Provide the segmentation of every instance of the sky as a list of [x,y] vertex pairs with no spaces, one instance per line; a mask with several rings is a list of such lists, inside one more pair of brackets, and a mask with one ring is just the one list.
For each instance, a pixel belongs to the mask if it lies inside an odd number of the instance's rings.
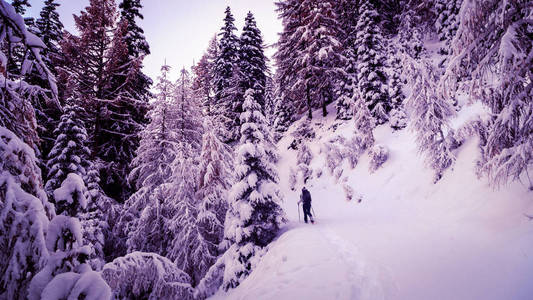
[[[236,20],[236,26],[240,33],[246,16],[249,10],[254,14],[259,28],[262,32],[265,44],[270,46],[278,40],[278,33],[282,28],[281,21],[277,19],[277,14],[275,10],[274,0],[144,0],[142,13],[145,19],[138,22],[145,32],[146,37],[151,49],[151,54],[144,61],[144,72],[155,80],[159,74],[161,66],[165,60],[173,69],[173,77],[176,78],[179,70],[183,67],[190,68],[196,60],[196,63],[207,48],[209,42],[215,34],[219,32],[223,24],[224,10],[229,5]],[[58,10],[62,21],[68,31],[75,32],[73,14],[77,14],[88,5],[89,0],[59,0],[60,6]],[[27,14],[36,18],[39,14],[43,0],[29,0],[32,6]],[[270,57],[274,52],[274,48],[267,48],[266,53]]]

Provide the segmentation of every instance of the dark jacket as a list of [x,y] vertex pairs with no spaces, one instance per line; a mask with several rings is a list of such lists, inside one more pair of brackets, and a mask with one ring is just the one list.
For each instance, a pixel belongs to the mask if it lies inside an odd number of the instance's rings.
[[303,189],[302,192],[301,198],[300,200],[302,201],[304,206],[311,206],[311,201],[312,201],[310,192],[306,189]]

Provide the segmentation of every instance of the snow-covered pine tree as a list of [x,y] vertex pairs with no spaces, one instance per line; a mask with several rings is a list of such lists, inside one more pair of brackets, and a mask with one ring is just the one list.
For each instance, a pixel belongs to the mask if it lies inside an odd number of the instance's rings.
[[411,112],[410,118],[414,128],[419,151],[425,155],[426,159],[426,164],[435,171],[435,183],[442,177],[444,171],[453,164],[455,158],[451,150],[446,142],[446,135],[449,130],[448,120],[455,114],[455,111],[450,103],[444,98],[439,96],[437,89],[438,78],[434,68],[428,60],[424,58],[417,60],[406,54],[403,64],[412,90],[409,96],[406,100],[406,104],[409,108]]
[[323,117],[327,114],[326,105],[333,100],[334,88],[339,77],[341,63],[344,59],[342,55],[342,45],[337,38],[341,29],[334,8],[336,1],[329,0],[325,1],[312,0],[296,1],[277,2],[279,12],[284,24],[284,30],[278,43],[279,50],[275,56],[277,65],[281,69],[280,78],[281,82],[289,82],[288,86],[292,93],[304,95],[304,98],[293,98],[299,101],[306,101],[297,107],[305,106],[309,118],[312,119],[312,108],[321,106]]
[[[254,17],[252,13],[248,12],[241,35],[240,40],[238,60],[240,97],[244,97],[245,92],[249,89],[254,89],[257,103],[258,102],[262,109],[263,115],[265,110],[265,102],[267,71],[266,58],[264,54],[264,47],[261,32],[258,28]],[[242,102],[241,104],[236,112],[240,114],[242,111]]]
[[446,45],[449,46],[457,31],[459,24],[458,16],[463,0],[436,0],[435,6],[437,17],[435,24],[439,37],[440,41],[446,41]]
[[[37,149],[40,143],[40,139],[37,134],[36,111],[32,104],[41,102],[58,110],[60,106],[57,100],[57,89],[54,76],[43,61],[41,54],[42,49],[46,47],[39,38],[27,30],[21,16],[17,14],[12,6],[2,0],[0,10],[0,28],[7,34],[0,36],[0,43],[6,47],[0,47],[0,78],[6,79],[0,88],[3,101],[0,105],[0,125],[10,130],[33,148]],[[29,65],[38,70],[43,82],[46,82],[49,88],[47,89],[40,85],[31,85],[21,80],[19,75],[25,71],[29,71]],[[17,47],[25,50],[28,55],[24,61],[24,68],[13,63],[15,58],[12,50]],[[17,68],[16,71],[11,70],[13,66]]]
[[391,79],[389,85],[389,94],[391,101],[392,109],[390,113],[389,123],[392,129],[399,130],[405,128],[407,124],[407,117],[404,110],[404,104],[405,96],[402,90],[403,84],[400,77],[401,75],[401,59],[395,54],[390,54],[393,58],[390,63],[392,70],[391,69],[392,74]]
[[[85,110],[77,104],[75,100],[71,98],[64,107],[64,111],[57,128],[54,133],[56,137],[54,145],[47,158],[48,180],[45,187],[51,201],[55,203],[53,193],[58,188],[59,188],[69,173],[75,173],[82,177],[86,176],[89,165],[90,151],[86,144],[87,138],[87,132],[83,121],[85,114]],[[61,209],[57,214],[61,214]]]
[[81,96],[81,102],[88,113],[86,121],[91,149],[101,175],[101,184],[105,192],[120,202],[129,194],[128,186],[125,180],[125,174],[129,171],[128,164],[138,144],[137,135],[143,126],[148,98],[146,93],[148,86],[139,87],[138,81],[143,56],[138,57],[130,56],[127,40],[129,25],[125,18],[117,27],[117,7],[114,0],[91,0],[88,7],[74,18],[79,37],[66,33],[62,46],[65,56],[65,65],[62,71],[63,85],[73,90]]
[[23,15],[24,15],[27,9],[27,8],[31,7],[31,4],[29,4],[28,0],[13,0],[11,3],[11,4],[15,10],[16,13],[22,16]]
[[298,0],[285,0],[274,3],[277,5],[278,18],[282,20],[283,30],[280,34],[277,45],[277,51],[274,55],[274,59],[276,67],[276,74],[275,79],[276,87],[276,106],[275,113],[278,125],[275,125],[275,131],[284,132],[292,122],[292,115],[285,115],[290,109],[292,113],[296,113],[305,110],[305,101],[301,101],[306,95],[300,91],[292,88],[296,81],[295,64],[298,53],[296,48],[297,46],[296,42],[297,40],[294,36],[296,31],[302,24],[302,18],[303,14]]
[[[103,196],[99,184],[99,175],[94,166],[89,160],[91,156],[90,151],[86,144],[87,134],[83,123],[84,109],[77,105],[75,99],[70,99],[65,107],[59,125],[55,131],[56,139],[53,147],[48,156],[47,167],[49,171],[48,178],[45,188],[51,201],[56,204],[56,214],[63,214],[80,219],[83,225],[83,231],[84,243],[94,248],[95,252],[91,253],[91,265],[97,269],[101,267],[104,260],[104,237],[103,232],[107,227],[107,217],[109,213],[109,201]],[[73,208],[73,204],[57,203],[55,196],[55,192],[67,178],[68,174],[77,174],[82,178],[87,189],[81,191],[88,204],[89,210]],[[79,211],[79,215],[71,214]]]
[[252,270],[253,261],[257,259],[260,251],[275,238],[281,225],[284,221],[284,214],[280,206],[282,200],[277,183],[278,179],[275,165],[269,161],[266,147],[271,146],[264,142],[265,120],[260,107],[253,95],[254,91],[250,89],[246,92],[243,107],[244,111],[241,115],[241,140],[237,153],[235,170],[237,182],[231,190],[229,199],[230,203],[225,223],[225,239],[228,245],[233,245],[229,249],[231,262],[227,262],[223,281],[223,285],[226,290],[238,286],[242,280],[248,276]]
[[273,127],[275,119],[276,97],[276,87],[274,79],[273,74],[267,76],[266,83],[265,95],[265,99],[264,114],[267,121],[267,124],[270,129]]
[[341,72],[339,84],[336,94],[338,98],[336,103],[337,115],[337,119],[346,120],[351,119],[353,110],[352,103],[352,98],[357,87],[357,77],[356,62],[357,64],[355,37],[356,37],[356,28],[358,17],[358,1],[354,0],[341,0],[335,7],[341,29],[338,34],[338,39],[343,43],[343,51],[345,59],[343,63],[343,72]]
[[42,87],[29,85],[22,80],[13,81],[14,77],[7,70],[10,53],[3,53],[4,48],[0,49],[0,78],[3,83],[0,88],[0,95],[3,100],[0,104],[0,235],[0,289],[0,299],[26,299],[28,285],[31,279],[44,265],[48,256],[44,239],[48,223],[55,215],[53,206],[48,202],[46,194],[42,188],[43,184],[35,153],[39,140],[35,126],[36,122],[34,110],[31,104],[36,98],[41,97],[49,104],[58,107],[55,79],[40,56],[40,50],[46,46],[36,36],[27,30],[22,19],[11,5],[2,0],[0,0],[0,28],[5,34],[0,37],[0,43],[12,46],[18,44],[31,53],[32,59],[28,58],[27,63],[32,62],[41,72],[43,79],[48,81],[51,91],[46,91]]
[[204,115],[213,115],[212,108],[213,102],[212,95],[212,82],[211,73],[208,55],[205,52],[196,65],[192,67],[193,77],[192,90],[195,98],[199,100]]
[[109,299],[112,292],[99,273],[93,272],[87,262],[92,251],[91,247],[83,244],[81,225],[77,217],[72,217],[80,214],[86,208],[87,202],[84,191],[86,190],[83,180],[80,176],[74,173],[70,173],[60,187],[54,191],[54,196],[59,206],[63,208],[66,215],[58,215],[50,222],[46,236],[46,247],[50,255],[46,265],[31,281],[28,291],[30,300],[45,299],[77,299],[81,298],[96,299]]
[[141,69],[144,56],[136,57],[128,53],[129,29],[128,22],[124,18],[118,24],[115,30],[112,43],[108,53],[108,62],[106,66],[106,73],[110,75],[108,89],[114,99],[106,103],[107,117],[102,119],[100,140],[98,144],[96,156],[103,160],[104,165],[101,169],[102,185],[107,195],[122,202],[132,194],[132,188],[127,181],[127,174],[131,171],[130,164],[134,157],[139,144],[138,134],[147,123],[146,114],[148,107],[148,98],[150,94],[148,90],[151,80],[145,81]]
[[[140,0],[122,0],[119,6],[121,18],[121,21],[127,21],[127,34],[125,38],[128,49],[128,53],[130,57],[139,58],[150,54],[150,48],[145,38],[143,29],[137,24],[137,20],[143,20],[143,16],[140,11],[143,7]],[[145,75],[148,84],[143,87],[147,88],[151,85],[151,80]],[[149,91],[145,91],[145,95],[149,96]]]
[[238,133],[239,115],[236,109],[240,107],[239,102],[243,100],[236,97],[238,86],[237,77],[238,73],[236,69],[238,57],[239,40],[235,34],[236,28],[234,24],[235,19],[232,14],[229,5],[225,11],[224,25],[218,35],[220,37],[219,44],[218,55],[214,65],[213,75],[215,95],[215,104],[217,113],[222,113],[225,117],[224,124],[226,128],[226,133],[225,142],[230,143],[238,141],[239,131]]
[[48,252],[46,248],[45,237],[49,221],[55,216],[54,207],[48,202],[46,194],[42,188],[43,185],[41,175],[33,149],[23,142],[12,132],[0,126],[0,237],[0,281],[0,299],[26,299],[28,286],[32,277],[45,265],[48,258]]
[[[57,75],[56,67],[60,67],[62,60],[62,55],[60,47],[60,43],[63,33],[63,25],[60,20],[57,8],[60,4],[53,0],[46,0],[38,18],[36,22],[37,33],[46,46],[41,52],[43,60],[52,74]],[[40,151],[43,158],[47,157],[53,145],[55,138],[53,133],[58,124],[62,112],[57,107],[48,105],[46,102],[42,100],[34,104],[38,123],[39,135],[41,138]],[[26,76],[26,80],[31,83],[50,88],[48,81],[43,79],[38,68],[33,68]],[[43,165],[43,173],[45,181],[48,171]],[[59,95],[60,99],[63,96]]]
[[364,98],[356,95],[354,98],[357,98],[353,106],[353,118],[355,127],[353,139],[351,141],[351,147],[355,153],[352,153],[352,166],[356,166],[355,165],[359,158],[365,151],[373,146],[375,141],[374,139],[373,130],[375,128],[376,122],[374,118],[370,112]]
[[282,95],[278,95],[275,100],[275,111],[273,127],[274,135],[274,140],[279,141],[292,123],[294,118],[295,110],[292,104],[294,103],[287,101],[288,99]]
[[380,21],[380,16],[375,7],[376,4],[374,0],[363,0],[359,8],[359,18],[356,30],[357,34],[355,44],[357,48],[357,66],[358,72],[357,77],[359,94],[367,104],[371,112],[378,124],[384,124],[388,119],[391,108],[391,104],[386,86],[387,82],[387,77],[384,69],[385,65],[384,41],[381,34]]
[[179,153],[172,166],[172,175],[170,181],[161,186],[167,202],[166,206],[172,206],[171,210],[176,212],[170,223],[170,229],[173,233],[174,239],[171,244],[171,249],[167,256],[171,259],[175,261],[176,265],[190,276],[192,287],[196,286],[212,264],[216,260],[216,255],[213,255],[213,245],[201,233],[201,229],[198,222],[198,203],[196,195],[197,187],[197,179],[198,168],[194,160],[191,156],[193,152],[189,149]]
[[114,234],[125,239],[129,252],[136,251],[156,252],[164,256],[168,255],[170,243],[173,239],[173,235],[168,229],[168,221],[175,217],[175,211],[169,212],[165,209],[165,201],[160,186],[168,180],[172,174],[171,165],[179,152],[181,141],[176,131],[176,108],[174,102],[174,87],[168,78],[169,66],[165,64],[161,70],[161,74],[156,85],[156,98],[148,115],[150,122],[141,133],[140,146],[137,151],[137,155],[133,161],[133,169],[129,176],[128,180],[136,186],[137,190],[124,204],[124,210],[121,214],[117,223],[114,228]]
[[39,32],[39,35],[46,46],[46,48],[42,50],[43,58],[48,67],[52,72],[56,73],[54,66],[62,55],[60,47],[60,43],[63,37],[63,24],[60,19],[57,9],[60,5],[56,0],[45,0],[44,5],[40,13],[40,17],[36,20],[36,25]]
[[120,257],[105,265],[102,271],[102,276],[110,285],[113,292],[114,299],[181,299],[185,300],[192,299],[193,289],[190,285],[190,279],[188,275],[177,267],[171,260],[154,253],[133,252],[123,257]]
[[175,96],[172,105],[174,106],[175,113],[173,122],[176,133],[180,142],[180,147],[181,151],[185,151],[185,146],[190,147],[191,153],[187,153],[187,155],[194,156],[200,153],[201,149],[202,133],[203,133],[201,107],[194,95],[191,89],[192,84],[189,72],[185,68],[181,68],[180,75],[175,85]]
[[484,133],[480,134],[482,138],[482,159],[479,163],[481,171],[487,174],[492,184],[497,185],[519,179],[533,165],[533,126],[531,117],[533,109],[532,92],[533,86],[531,81],[533,60],[532,38],[533,34],[531,21],[533,14],[530,3],[524,0],[511,2],[491,0],[483,2],[464,1],[458,17],[461,21],[452,45],[452,57],[439,86],[439,93],[449,98],[454,97],[458,82],[463,80],[464,75],[470,78],[470,95],[473,100],[479,100],[490,109],[491,117],[485,124]]
[[202,150],[200,155],[198,177],[198,185],[196,196],[199,202],[197,222],[202,236],[212,245],[210,252],[213,257],[218,256],[218,246],[221,242],[223,237],[224,223],[228,205],[227,198],[227,193],[232,184],[231,175],[233,163],[233,156],[230,148],[219,140],[218,136],[215,130],[216,123],[207,118],[204,124],[205,131],[202,140]]

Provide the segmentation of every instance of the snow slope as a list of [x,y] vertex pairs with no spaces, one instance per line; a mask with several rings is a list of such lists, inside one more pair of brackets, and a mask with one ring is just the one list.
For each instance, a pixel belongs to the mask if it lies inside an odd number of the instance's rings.
[[[307,186],[311,192],[318,222],[314,226],[298,222],[297,202],[301,184],[292,192],[289,187],[289,167],[296,167],[296,150],[286,150],[292,141],[290,133],[278,143],[282,158],[279,164],[282,190],[285,194],[284,208],[290,220],[283,234],[270,245],[270,249],[252,274],[238,288],[227,293],[219,292],[213,299],[489,299],[533,299],[533,257],[530,250],[533,243],[533,223],[524,214],[533,215],[533,193],[518,181],[495,191],[489,187],[485,178],[478,179],[474,172],[475,161],[479,154],[476,139],[467,140],[458,150],[456,162],[440,181],[433,185],[434,172],[424,166],[423,159],[417,152],[414,135],[409,129],[394,132],[386,125],[375,129],[376,143],[388,146],[390,153],[389,160],[373,174],[368,171],[369,159],[365,153],[354,170],[345,162],[343,175],[337,184],[325,166],[325,156],[320,150],[323,142],[337,134],[350,137],[353,126],[351,122],[341,123],[334,133],[330,127],[336,122],[332,110],[326,120],[317,116],[313,121],[317,137],[310,146],[314,156],[311,165],[312,170],[323,169],[323,175],[317,179],[315,173]],[[458,126],[477,110],[465,108],[461,111],[454,122],[454,127]],[[343,180],[354,189],[357,196],[351,201],[346,201],[342,185]]]

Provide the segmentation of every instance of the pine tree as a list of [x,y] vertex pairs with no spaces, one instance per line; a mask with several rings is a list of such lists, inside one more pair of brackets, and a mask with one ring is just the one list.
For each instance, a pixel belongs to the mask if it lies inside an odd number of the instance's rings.
[[[246,17],[244,26],[240,37],[239,58],[238,62],[240,81],[239,85],[240,89],[239,97],[244,97],[244,93],[249,89],[254,89],[255,91],[256,100],[261,107],[263,112],[265,111],[265,105],[266,83],[267,78],[266,74],[267,70],[266,60],[261,32],[258,28],[253,14],[249,12]],[[241,104],[237,112],[240,114],[242,111],[242,106]]]
[[435,4],[436,11],[437,15],[437,20],[435,24],[439,37],[440,41],[446,41],[446,44],[449,46],[454,36],[457,31],[459,24],[458,16],[461,5],[463,0],[453,0],[449,1],[445,0],[438,0]]
[[358,159],[365,151],[373,146],[375,141],[373,134],[373,130],[375,127],[376,123],[374,118],[371,114],[363,98],[359,97],[355,102],[353,106],[353,117],[355,130],[353,139],[351,141],[354,146],[354,153],[351,154],[355,157],[354,161],[357,161]]
[[111,47],[108,53],[109,61],[106,67],[106,73],[111,75],[109,89],[114,99],[106,104],[108,117],[103,120],[101,125],[103,129],[100,137],[101,141],[98,146],[96,155],[104,161],[104,166],[101,170],[104,189],[108,195],[122,202],[132,194],[132,187],[128,185],[126,178],[130,170],[130,163],[133,159],[139,144],[139,139],[138,135],[147,122],[146,117],[148,106],[148,97],[150,93],[147,89],[149,84],[143,87],[139,85],[139,81],[142,76],[140,63],[142,58],[135,58],[128,54],[128,22],[120,21],[115,30]]
[[175,87],[168,78],[169,66],[164,65],[161,70],[161,75],[156,86],[156,98],[149,113],[150,122],[141,133],[141,140],[137,155],[133,161],[133,168],[128,179],[136,186],[137,190],[125,203],[124,210],[120,215],[118,222],[114,228],[115,235],[124,238],[129,252],[136,251],[154,252],[167,257],[172,246],[174,235],[170,229],[170,222],[176,215],[177,211],[167,200],[165,190],[162,185],[168,181],[172,174],[172,164],[183,149],[183,135],[178,132],[178,107],[176,99]]
[[265,99],[264,114],[267,121],[268,127],[272,129],[275,120],[276,98],[276,87],[272,73],[271,75],[267,76],[266,83],[265,95]]
[[28,0],[13,0],[11,4],[15,9],[15,12],[21,16],[25,14],[27,8],[32,6],[29,4]]
[[[280,119],[280,116],[286,115],[281,111],[289,111],[289,107],[294,113],[298,113],[306,109],[305,101],[300,100],[306,97],[305,92],[300,89],[294,89],[293,87],[297,80],[297,65],[298,51],[297,46],[296,31],[303,23],[303,8],[298,0],[285,0],[276,2],[278,18],[282,20],[283,30],[280,35],[277,45],[277,51],[274,56],[275,63],[277,71],[275,80],[277,88],[276,97],[276,107],[281,109],[276,109],[276,119]],[[284,125],[275,126],[276,131],[285,131],[285,124],[290,125],[293,121],[283,117],[283,121],[276,122]]]
[[[340,70],[338,67],[344,58],[341,56],[342,44],[337,40],[338,34],[341,30],[340,25],[337,21],[337,16],[334,10],[335,1],[304,0],[297,4],[290,0],[285,3],[278,3],[278,10],[285,25],[284,31],[288,32],[282,35],[278,44],[279,49],[276,55],[277,65],[281,69],[280,80],[288,82],[293,93],[305,95],[305,104],[300,106],[305,106],[308,113],[308,118],[312,119],[312,108],[321,106],[323,117],[327,114],[326,105],[332,101],[334,88],[338,79]],[[289,20],[293,17],[297,20]],[[287,53],[296,51],[292,54]]]
[[173,206],[176,214],[171,222],[170,229],[174,233],[175,237],[171,244],[172,246],[168,257],[174,260],[178,267],[190,275],[191,279],[191,285],[196,286],[214,261],[216,257],[212,253],[212,244],[202,236],[199,225],[197,221],[198,213],[198,205],[196,196],[197,182],[196,183],[198,170],[193,158],[189,156],[192,153],[180,153],[177,158],[173,163],[173,173],[170,182],[165,184],[163,189],[165,193],[169,205]]
[[231,177],[231,170],[233,163],[233,159],[230,148],[219,140],[218,136],[215,130],[215,122],[207,119],[204,126],[205,130],[202,140],[202,150],[200,155],[198,177],[198,187],[196,195],[199,202],[197,222],[202,236],[211,244],[210,253],[212,257],[218,256],[218,245],[222,242],[225,217],[227,210],[227,193],[232,182]]
[[385,62],[383,43],[380,26],[380,18],[378,13],[375,8],[374,0],[364,0],[359,9],[359,20],[357,26],[357,35],[355,44],[358,45],[357,52],[357,58],[358,62],[357,67],[359,71],[357,76],[359,93],[364,99],[378,124],[384,124],[388,119],[388,114],[391,109],[391,105],[388,93],[386,88],[387,78],[386,74],[384,70]]
[[279,141],[292,123],[294,118],[295,110],[292,106],[291,102],[287,101],[287,98],[281,96],[277,96],[275,103],[275,117],[273,127],[274,133],[274,138]]
[[83,96],[83,103],[88,113],[87,124],[92,153],[98,162],[98,168],[101,173],[101,184],[106,194],[121,202],[130,195],[131,190],[125,179],[130,169],[129,164],[138,146],[138,134],[147,121],[145,116],[150,95],[149,86],[151,82],[141,71],[143,58],[147,50],[145,41],[135,23],[135,17],[139,17],[138,2],[123,2],[122,20],[117,23],[117,8],[115,2],[110,0],[91,0],[89,6],[74,19],[80,36],[66,35],[63,46],[66,58],[65,79],[73,84],[73,89]]
[[130,56],[137,58],[148,55],[150,54],[150,50],[149,45],[146,41],[143,29],[137,25],[136,18],[141,20],[144,18],[140,11],[142,8],[141,0],[123,0],[119,5],[121,17],[121,21],[127,21],[128,33],[125,39],[128,46],[128,52]]
[[[76,104],[74,99],[70,99],[64,108],[64,112],[57,128],[54,133],[56,137],[54,145],[48,156],[47,167],[49,171],[45,188],[52,202],[55,202],[53,193],[67,177],[68,173],[75,173],[82,177],[86,176],[89,165],[88,161],[91,155],[89,148],[86,146],[87,134],[83,121],[85,110]],[[62,210],[58,210],[58,214],[61,214]]]
[[60,59],[61,55],[60,43],[63,37],[63,24],[60,20],[57,8],[61,5],[54,0],[45,0],[44,5],[40,13],[40,17],[36,20],[36,25],[39,31],[39,35],[46,46],[46,48],[42,50],[43,57],[49,69],[56,74],[54,66]]
[[176,88],[174,102],[172,103],[175,107],[176,113],[174,121],[174,125],[180,141],[180,148],[184,151],[189,150],[192,151],[191,156],[198,155],[201,149],[202,131],[202,115],[200,110],[200,106],[191,89],[191,79],[188,71],[184,67],[180,72],[180,76],[175,85]]
[[437,87],[438,79],[433,66],[425,59],[417,60],[407,55],[407,60],[403,62],[406,67],[412,90],[411,95],[406,99],[406,104],[412,112],[411,116],[413,124],[417,134],[416,137],[419,151],[425,154],[427,165],[435,171],[435,182],[439,180],[443,176],[443,172],[454,163],[455,158],[449,146],[446,142],[446,132],[449,132],[448,120],[454,115],[454,110],[451,104],[438,94]]
[[471,98],[480,101],[491,111],[491,117],[480,130],[482,158],[479,163],[480,171],[488,175],[491,183],[496,186],[518,179],[525,175],[532,186],[528,171],[533,163],[532,131],[531,114],[533,109],[531,76],[533,61],[531,18],[531,9],[527,0],[510,2],[494,1],[479,2],[464,1],[458,17],[461,21],[455,37],[452,42],[452,54],[445,73],[440,82],[438,94],[446,98],[453,98],[458,88],[458,83],[468,78]]
[[0,242],[0,298],[11,299],[26,299],[28,286],[32,277],[45,266],[48,256],[45,240],[48,223],[55,215],[53,204],[48,202],[46,194],[42,188],[43,184],[34,151],[12,132],[0,126],[0,233],[1,237]]
[[239,122],[238,106],[240,108],[239,101],[240,101],[236,95],[238,91],[237,65],[238,55],[239,41],[235,34],[236,28],[234,24],[234,18],[229,7],[227,7],[225,12],[224,25],[218,35],[220,37],[219,46],[219,52],[214,67],[213,77],[215,88],[215,105],[218,106],[216,110],[225,116],[225,122],[226,133],[225,142],[230,143],[235,142],[238,138],[239,134],[237,129]]
[[251,273],[251,262],[257,254],[275,238],[284,219],[282,210],[280,206],[281,199],[279,190],[277,186],[277,173],[273,164],[269,161],[267,153],[270,145],[263,140],[265,129],[265,120],[259,105],[254,99],[253,90],[247,90],[243,107],[244,111],[241,115],[241,139],[236,158],[236,175],[238,182],[231,188],[229,209],[225,224],[225,238],[229,244],[233,245],[228,251],[233,252],[233,265],[225,267],[232,272],[225,272],[223,285],[226,290],[238,286],[241,281]]
[[352,118],[352,113],[353,109],[352,104],[352,98],[354,95],[357,88],[357,70],[356,65],[357,61],[355,40],[356,34],[356,28],[358,17],[358,1],[354,0],[341,0],[335,7],[341,29],[338,33],[338,38],[343,44],[343,54],[345,58],[343,65],[343,72],[341,73],[339,85],[337,88],[337,97],[338,97],[336,105],[337,111],[337,119],[346,120]]
[[212,108],[213,103],[212,94],[212,79],[208,55],[209,54],[205,53],[198,62],[192,69],[193,73],[193,78],[192,89],[195,97],[200,101],[203,112],[206,115],[213,115]]
[[92,251],[91,247],[83,244],[81,224],[77,218],[72,216],[80,215],[87,205],[87,200],[84,196],[85,186],[82,178],[74,173],[70,173],[60,187],[54,191],[55,200],[67,215],[57,215],[49,224],[46,239],[46,247],[50,255],[46,265],[32,280],[30,284],[28,297],[30,300],[47,299],[58,297],[75,299],[81,297],[94,298],[108,298],[112,295],[108,285],[101,277],[99,273],[93,272],[87,262]]

